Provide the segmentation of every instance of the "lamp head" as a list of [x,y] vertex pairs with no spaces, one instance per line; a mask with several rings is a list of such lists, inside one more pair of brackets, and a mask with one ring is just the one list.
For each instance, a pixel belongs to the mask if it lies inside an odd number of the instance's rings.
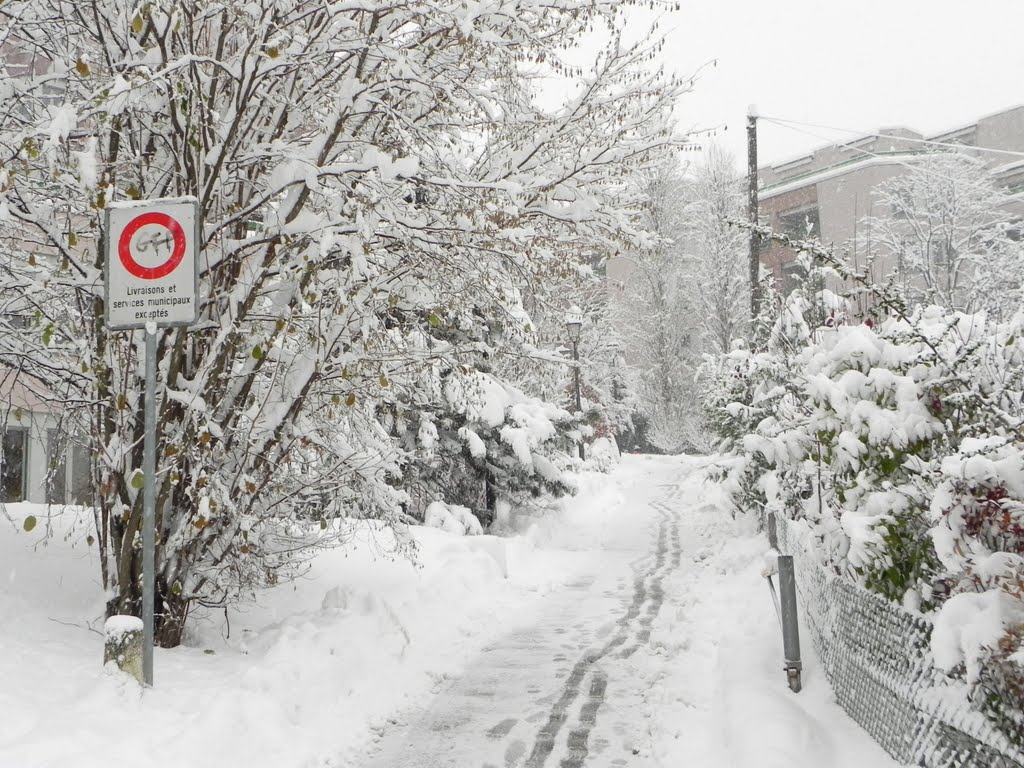
[[573,342],[579,342],[581,335],[581,331],[583,319],[583,314],[578,306],[574,305],[567,311],[565,318],[565,325],[569,339]]

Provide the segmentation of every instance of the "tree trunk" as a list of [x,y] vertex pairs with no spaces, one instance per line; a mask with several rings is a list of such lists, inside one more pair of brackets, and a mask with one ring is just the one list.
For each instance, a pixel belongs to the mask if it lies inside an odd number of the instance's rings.
[[[190,601],[171,593],[164,579],[156,578],[154,604],[154,644],[160,647],[173,648],[181,644],[187,617],[190,607]],[[140,576],[127,583],[119,585],[119,594],[106,603],[106,618],[116,615],[130,615],[142,618],[141,557],[141,552],[137,552],[133,558],[132,573]]]
[[155,644],[164,648],[171,648],[179,646],[182,641],[190,605],[190,601],[170,593],[166,588],[166,584],[158,579],[157,584],[157,594],[155,598],[155,619],[154,636]]

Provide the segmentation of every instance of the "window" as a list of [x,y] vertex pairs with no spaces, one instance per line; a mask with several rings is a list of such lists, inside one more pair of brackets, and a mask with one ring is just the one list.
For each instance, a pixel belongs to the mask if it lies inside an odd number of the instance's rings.
[[794,239],[801,240],[816,239],[820,237],[820,229],[818,207],[813,207],[785,213],[779,216],[779,227],[782,233]]
[[76,444],[72,446],[71,459],[71,504],[87,505],[92,503],[92,492],[90,458],[89,453],[84,446]]
[[2,450],[0,450],[0,502],[12,502],[23,501],[25,497],[27,470],[28,446],[28,430],[23,428],[7,427],[2,434]]
[[[66,504],[86,505],[92,503],[91,486],[91,472],[89,454],[85,447],[74,442],[74,438],[69,438],[58,429],[48,429],[47,434],[47,459],[46,502],[52,504]],[[70,452],[70,473],[68,466],[69,450]]]
[[23,330],[28,329],[32,326],[33,321],[33,317],[23,314],[15,314],[10,314],[4,315],[4,319],[9,325],[13,329]]
[[782,271],[782,279],[781,292],[783,296],[787,296],[802,285],[807,276],[805,270],[801,264],[794,261],[783,266]]

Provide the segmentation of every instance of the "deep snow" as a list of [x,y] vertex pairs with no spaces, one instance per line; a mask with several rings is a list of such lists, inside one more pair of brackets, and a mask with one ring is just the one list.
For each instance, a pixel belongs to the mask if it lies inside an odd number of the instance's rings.
[[[790,693],[782,671],[780,632],[761,570],[767,545],[748,525],[723,513],[718,489],[700,481],[702,459],[627,457],[610,475],[583,473],[580,493],[544,516],[514,516],[515,534],[504,537],[462,537],[425,527],[410,531],[419,546],[419,565],[387,555],[394,538],[360,523],[356,548],[320,554],[307,578],[264,594],[258,606],[199,618],[187,647],[155,651],[155,687],[146,691],[102,669],[102,600],[95,553],[71,511],[53,521],[53,535],[43,542],[42,525],[26,534],[20,521],[39,507],[7,505],[0,526],[0,768],[91,766],[295,768],[364,766],[380,760],[406,732],[442,715],[453,692],[492,668],[484,695],[476,697],[468,733],[485,734],[506,766],[527,765],[554,708],[543,686],[557,693],[579,672],[585,690],[565,706],[569,719],[584,720],[595,680],[605,680],[599,707],[592,713],[586,766],[793,767],[895,766],[837,707],[806,640],[803,693]],[[453,762],[432,762],[428,743],[415,763],[477,767],[490,758],[466,745]],[[543,765],[556,765],[574,754],[560,731]],[[627,612],[641,571],[645,594],[635,616]],[[563,637],[559,658],[546,656],[546,634]],[[525,648],[519,672],[507,671],[516,641]],[[579,661],[622,635],[623,640],[592,663]],[[659,533],[667,539],[659,562]],[[664,601],[650,598],[657,583]]]

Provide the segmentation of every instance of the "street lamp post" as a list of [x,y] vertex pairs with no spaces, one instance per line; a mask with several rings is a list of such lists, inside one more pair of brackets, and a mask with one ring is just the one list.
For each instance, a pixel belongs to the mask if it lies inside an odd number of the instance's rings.
[[612,400],[617,402],[620,398],[620,392],[619,369],[621,363],[619,351],[619,344],[614,338],[608,342],[608,347],[611,353],[611,378]]
[[[568,336],[572,344],[574,367],[575,403],[576,413],[582,413],[581,396],[580,372],[578,346],[581,334],[583,315],[578,306],[573,305],[565,315],[565,323]],[[581,460],[585,460],[585,453],[582,436],[579,443],[579,456]]]

